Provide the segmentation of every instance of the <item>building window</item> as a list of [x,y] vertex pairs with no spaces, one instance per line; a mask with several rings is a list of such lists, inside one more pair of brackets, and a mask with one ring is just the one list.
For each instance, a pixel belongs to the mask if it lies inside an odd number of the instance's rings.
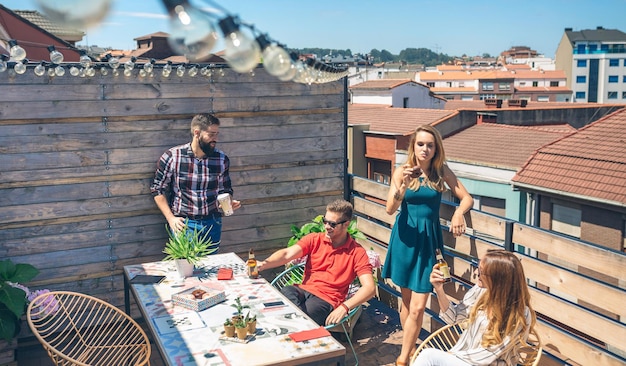
[[519,84],[519,86],[523,87],[524,85],[525,87],[526,83],[525,81],[521,81]]
[[465,87],[464,82],[462,81],[459,82],[459,87]]
[[532,84],[533,87],[538,87],[538,81],[533,81]]
[[557,81],[550,81],[550,87],[557,87],[559,86],[559,82]]
[[624,92],[622,92],[622,99],[626,99],[626,91]]
[[586,76],[584,75],[580,75],[576,77],[576,83],[586,83]]
[[618,75],[610,75],[608,78],[608,82],[611,83],[618,83]]
[[403,108],[408,108],[409,106],[409,99],[408,97],[404,97],[403,100]]
[[447,87],[451,88],[452,86],[452,82],[446,82]]
[[580,238],[581,232],[580,228],[581,220],[581,210],[574,207],[553,203],[552,208],[552,215],[551,230],[568,235],[578,238]]
[[580,54],[584,54],[586,50],[586,45],[584,44],[578,44],[577,47],[577,53]]
[[586,93],[582,91],[577,91],[575,95],[575,98],[578,99],[585,99],[586,97]]
[[482,86],[482,89],[485,90],[494,90],[494,87],[493,82],[484,82]]
[[618,95],[617,91],[609,91],[607,97],[609,99],[617,99],[617,95]]
[[609,66],[611,67],[615,67],[619,66],[619,59],[609,59]]
[[428,87],[435,87],[435,83],[433,82],[428,82],[426,83]]
[[577,60],[577,67],[587,67],[587,60]]
[[494,94],[481,94],[480,96],[480,100],[491,99],[496,99],[496,95]]
[[541,96],[541,95],[537,97],[537,102],[549,102],[550,100],[549,101],[549,96]]
[[506,200],[502,199],[483,196],[477,197],[474,196],[474,200],[478,202],[479,207],[473,207],[485,212],[503,217],[506,217]]
[[511,86],[510,83],[499,83],[498,87],[500,91],[501,90],[511,90]]
[[379,173],[374,173],[373,175],[374,179],[376,182],[385,184],[389,185],[390,179],[391,178],[387,175],[386,175]]
[[626,75],[624,75],[623,78],[622,82],[625,83],[626,83]]

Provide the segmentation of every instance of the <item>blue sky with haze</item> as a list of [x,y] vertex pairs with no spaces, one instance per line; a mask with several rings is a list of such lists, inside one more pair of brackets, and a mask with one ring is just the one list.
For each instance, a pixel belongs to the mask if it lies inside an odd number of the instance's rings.
[[[290,0],[229,0],[216,3],[271,37],[292,48],[316,47],[320,48],[349,49],[354,53],[367,53],[373,48],[397,54],[405,48],[425,48],[450,55],[481,55],[485,53],[495,55],[513,46],[528,46],[552,58],[567,26],[575,30],[594,29],[598,26],[626,31],[626,0],[537,0],[515,1],[475,0],[471,1],[449,0],[320,0],[303,2]],[[87,35],[80,44],[86,44],[125,49],[132,49],[135,45],[134,38],[160,31],[168,32],[167,13],[159,0],[113,0],[112,9],[100,26],[85,30]],[[38,9],[36,0],[1,0],[1,4],[11,9],[28,10]],[[197,7],[207,7],[210,2],[190,0]]]

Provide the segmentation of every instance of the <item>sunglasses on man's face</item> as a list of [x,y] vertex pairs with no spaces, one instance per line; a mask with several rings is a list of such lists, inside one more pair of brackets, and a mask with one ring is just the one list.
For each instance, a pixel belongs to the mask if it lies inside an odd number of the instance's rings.
[[331,221],[324,218],[322,220],[325,225],[329,225],[330,227],[334,229],[337,225],[340,225],[345,223],[349,220],[346,220],[338,222]]

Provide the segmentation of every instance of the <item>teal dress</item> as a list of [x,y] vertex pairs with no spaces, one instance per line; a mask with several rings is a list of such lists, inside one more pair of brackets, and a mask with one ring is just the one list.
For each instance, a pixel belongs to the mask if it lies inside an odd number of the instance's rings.
[[[441,201],[441,193],[429,187],[423,185],[417,190],[407,189],[394,225],[392,230],[385,262],[382,271],[382,277],[391,279],[393,283],[401,287],[408,288],[415,292],[422,293],[432,292],[432,288],[429,279],[432,268],[436,261],[435,256],[435,249],[440,248],[443,252],[443,239],[439,219],[439,209]],[[424,179],[420,177],[420,182]]]

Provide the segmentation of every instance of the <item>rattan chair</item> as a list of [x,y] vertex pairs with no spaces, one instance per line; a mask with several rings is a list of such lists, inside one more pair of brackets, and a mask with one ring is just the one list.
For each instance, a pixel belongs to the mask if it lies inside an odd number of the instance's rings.
[[[460,324],[448,324],[437,330],[431,334],[421,343],[412,357],[409,365],[412,365],[421,351],[426,348],[436,348],[447,352],[456,344],[465,327],[465,324]],[[537,366],[539,362],[542,352],[542,347],[540,339],[537,333],[533,329],[526,344],[520,347],[519,351],[517,364],[523,366]]]
[[[302,282],[304,274],[304,262],[290,267],[279,274],[272,280],[271,285],[280,290],[281,289],[286,286],[294,284],[298,284]],[[350,310],[350,311],[339,323],[326,326],[324,327],[330,331],[334,331],[338,328],[342,330],[346,337],[349,345],[355,358],[356,365],[358,366],[358,358],[352,343],[352,323],[355,319],[355,315],[361,311],[361,306],[358,306]]]
[[135,321],[119,309],[108,303],[94,297],[74,292],[55,291],[42,294],[32,300],[28,307],[26,316],[30,328],[56,365],[100,365],[104,366],[125,365],[149,365],[151,349],[147,335]]

